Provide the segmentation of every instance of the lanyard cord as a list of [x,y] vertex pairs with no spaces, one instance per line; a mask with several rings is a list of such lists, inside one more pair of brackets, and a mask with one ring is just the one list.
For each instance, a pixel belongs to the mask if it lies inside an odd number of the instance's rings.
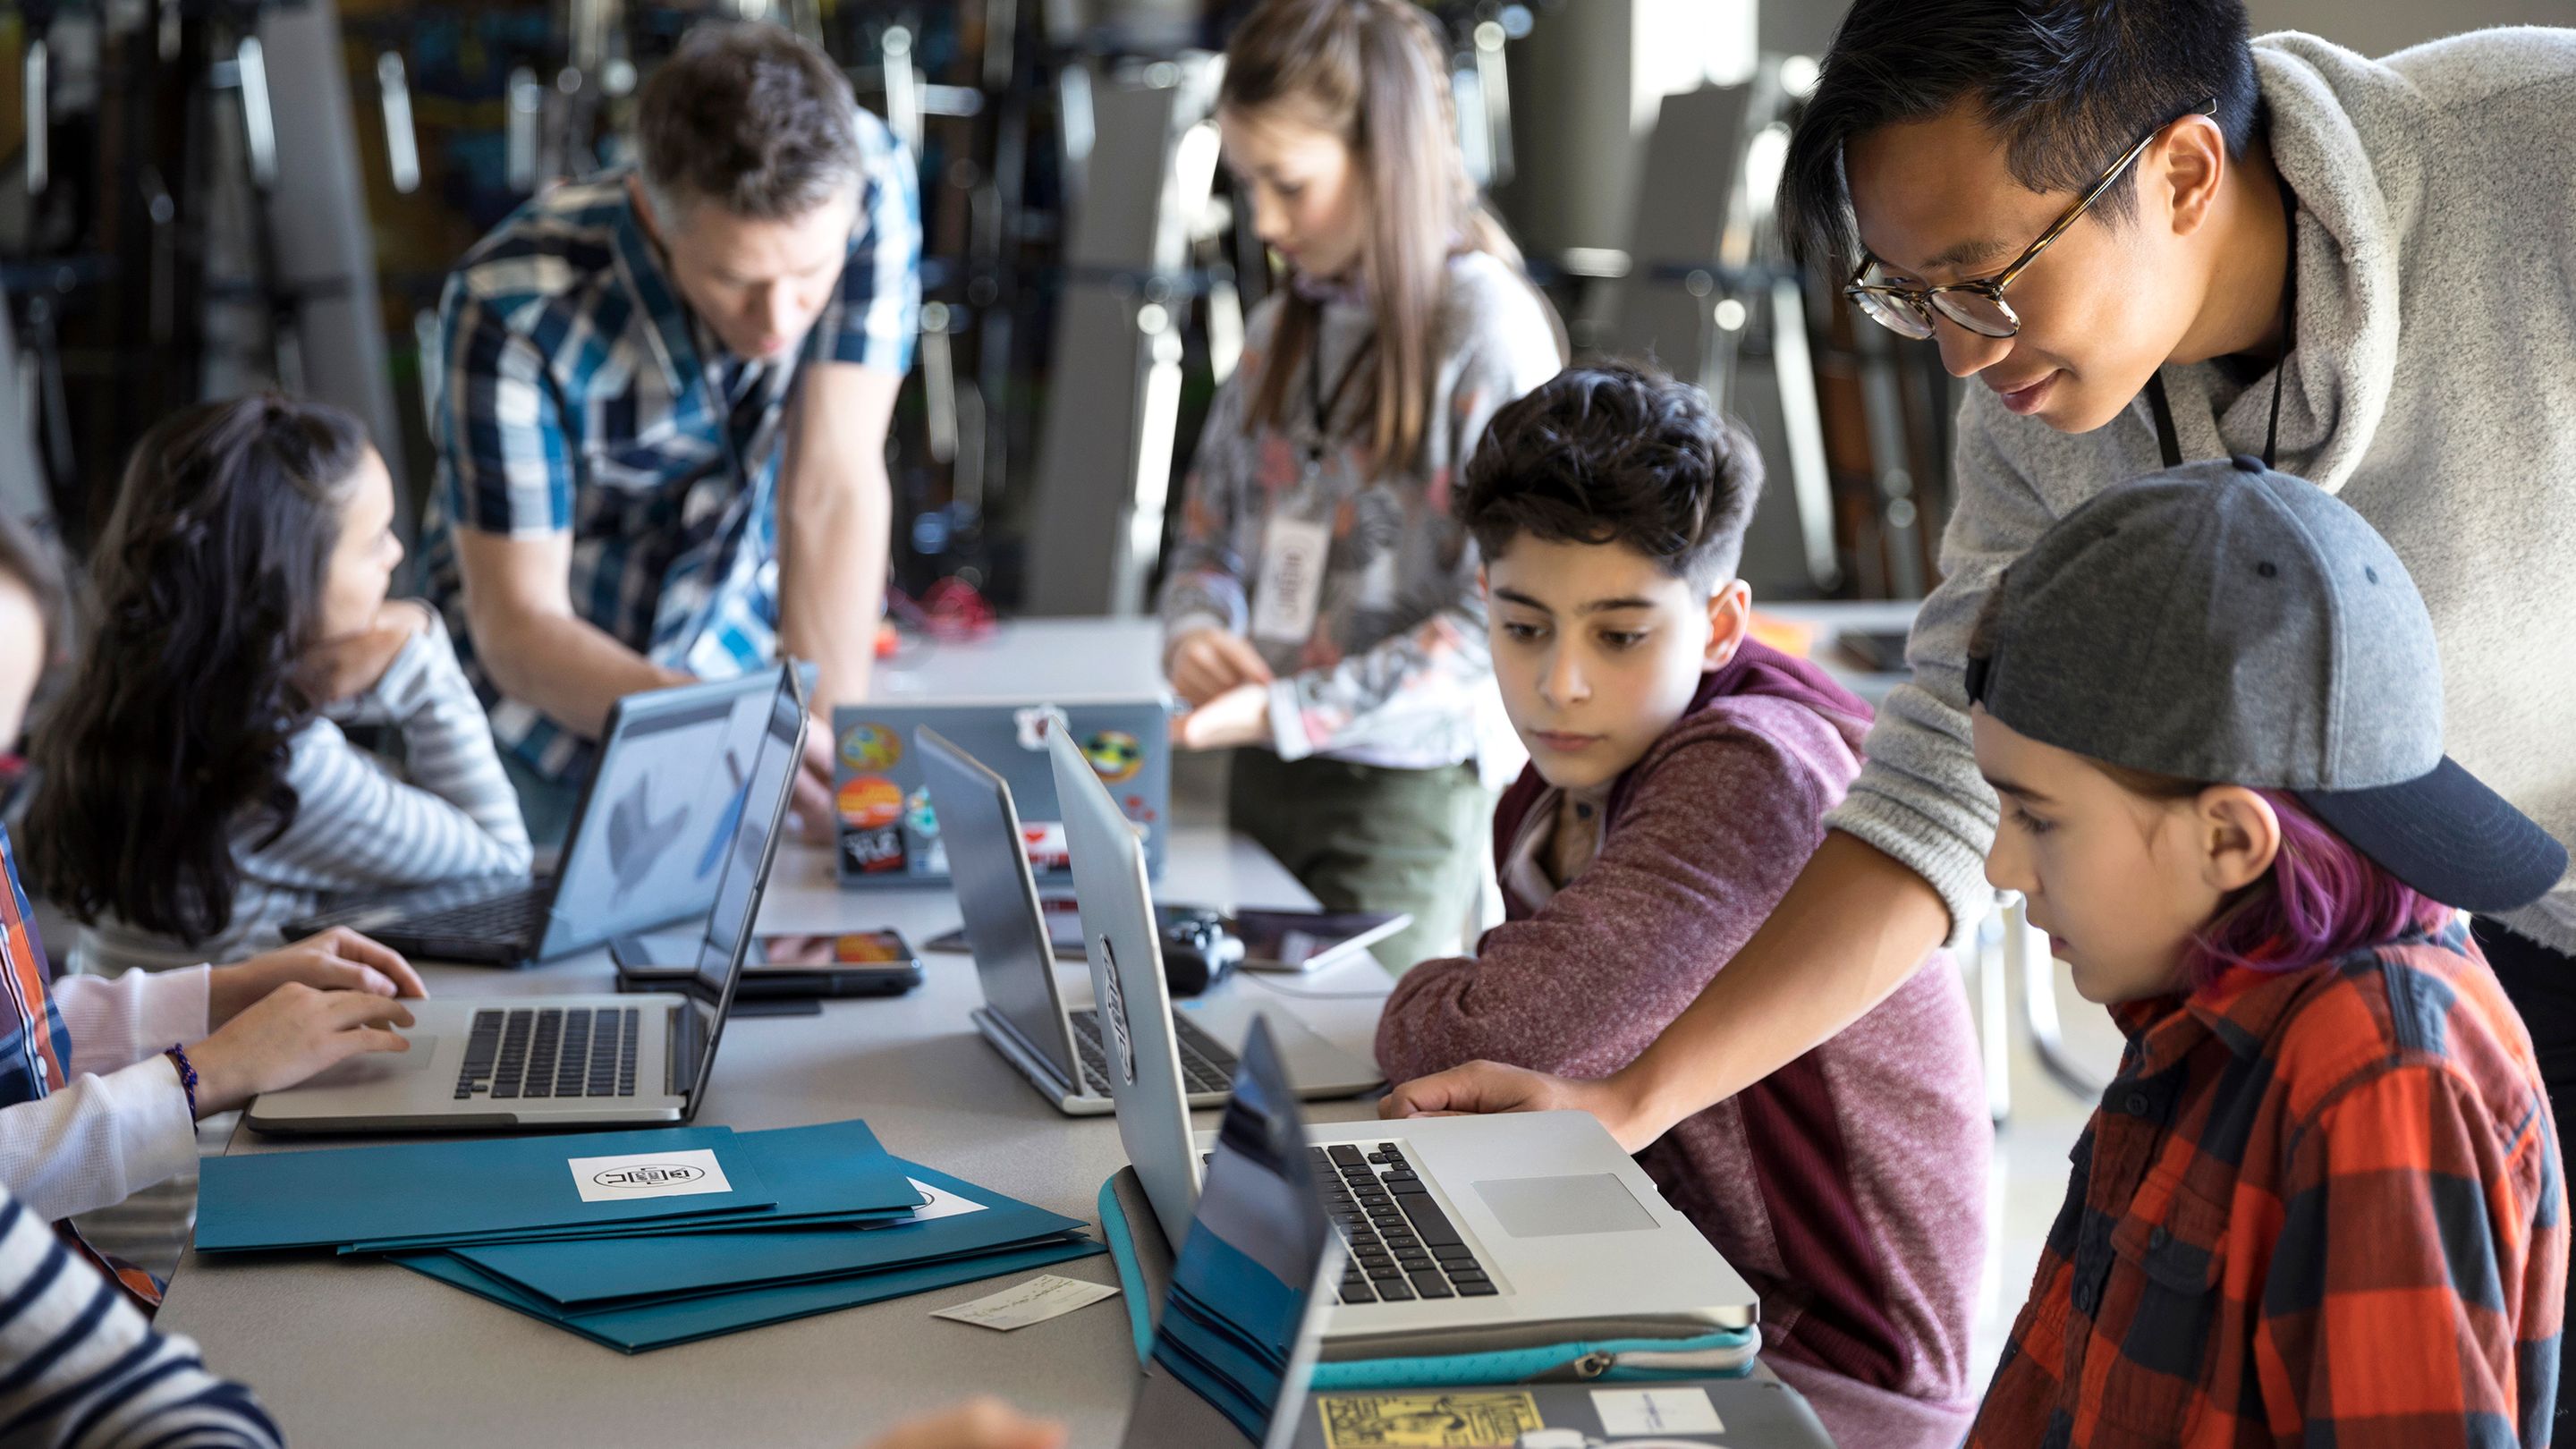
[[[2298,209],[2297,198],[2284,178],[2278,178],[2289,235],[2289,254],[2283,296],[2283,354],[2276,366],[2262,461],[2267,468],[2277,468],[2277,450],[2283,383],[2296,322],[2296,275],[2295,220]],[[2164,467],[2179,467],[2183,460],[2171,409],[2159,371],[2148,380],[2147,393]]]
[[1313,436],[1308,448],[1309,467],[1319,467],[1326,449],[1332,417],[1339,409],[1344,396],[1364,363],[1373,354],[1376,340],[1373,334],[1359,345],[1328,396],[1324,390],[1322,369],[1323,331],[1319,314],[1314,334],[1310,340],[1308,361],[1313,414]]

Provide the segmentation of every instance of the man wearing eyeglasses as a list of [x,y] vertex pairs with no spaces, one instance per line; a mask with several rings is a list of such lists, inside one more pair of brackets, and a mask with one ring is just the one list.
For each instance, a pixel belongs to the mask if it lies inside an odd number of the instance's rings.
[[[1779,209],[1796,250],[1831,267],[1865,318],[1936,345],[1948,370],[1970,381],[1958,420],[1955,510],[1944,541],[1945,584],[1924,605],[1909,644],[1914,680],[1890,697],[1868,742],[1869,766],[1829,821],[1834,831],[1766,924],[1650,1049],[1609,1080],[1573,1083],[1483,1062],[1403,1086],[1387,1111],[1591,1109],[1632,1149],[1793,1060],[1886,997],[1940,941],[1971,931],[1992,898],[1981,869],[1997,816],[1968,751],[1962,664],[1969,630],[1997,574],[2051,523],[2109,484],[2183,460],[2249,453],[2337,492],[2395,545],[2431,608],[2440,638],[2451,753],[2565,842],[2576,842],[2576,120],[2576,30],[2495,30],[2437,42],[2374,63],[2306,35],[2249,40],[2241,0],[2141,0],[2043,5],[2020,0],[1858,0],[1835,40],[1789,149]],[[2560,1121],[2576,1101],[2576,880],[2566,880],[2532,909],[2475,924],[2481,944],[2530,1026]]]

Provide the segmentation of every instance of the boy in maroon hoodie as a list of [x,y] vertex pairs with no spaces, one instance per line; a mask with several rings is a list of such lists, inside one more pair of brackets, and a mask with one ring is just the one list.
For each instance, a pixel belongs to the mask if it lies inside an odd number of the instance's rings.
[[[1752,441],[1713,413],[1700,391],[1630,365],[1575,367],[1498,414],[1469,466],[1458,507],[1481,552],[1495,671],[1509,715],[1533,760],[1498,806],[1492,841],[1508,914],[1468,956],[1419,964],[1395,986],[1376,1038],[1379,1063],[1395,1082],[1483,1058],[1568,1076],[1601,1077],[1626,1064],[1696,997],[1776,905],[1823,837],[1822,819],[1857,773],[1870,711],[1817,667],[1748,638],[1749,589],[1734,573],[1761,476]],[[1741,1094],[1689,1118],[1638,1156],[1668,1197],[1761,1292],[1765,1361],[1809,1398],[1840,1443],[1883,1449],[1956,1445],[1974,1408],[1967,1360],[1983,1251],[1990,1135],[1966,995],[1950,960],[1936,952],[1904,987],[1844,1032]]]

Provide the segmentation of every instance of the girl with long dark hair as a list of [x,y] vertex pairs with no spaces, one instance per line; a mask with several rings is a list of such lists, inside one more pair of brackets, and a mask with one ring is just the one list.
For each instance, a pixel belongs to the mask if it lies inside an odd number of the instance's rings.
[[[27,822],[33,880],[84,925],[74,958],[82,970],[177,967],[276,944],[283,922],[310,911],[326,893],[527,870],[531,848],[481,709],[434,611],[386,596],[402,547],[394,535],[391,478],[354,419],[331,407],[269,394],[191,407],[154,428],[137,446],[91,569],[94,606],[75,674],[36,745],[42,779]],[[399,766],[355,746],[343,726],[386,726],[401,745]]]

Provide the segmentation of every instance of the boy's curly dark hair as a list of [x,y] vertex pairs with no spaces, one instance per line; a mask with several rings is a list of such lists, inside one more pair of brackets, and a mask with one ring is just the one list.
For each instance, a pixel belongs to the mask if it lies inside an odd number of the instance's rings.
[[1746,430],[1718,414],[1700,390],[1636,362],[1610,361],[1572,367],[1495,415],[1468,466],[1456,510],[1486,559],[1497,558],[1521,533],[1559,542],[1624,543],[1674,575],[1710,588],[1734,574],[1764,473],[1758,451]]

